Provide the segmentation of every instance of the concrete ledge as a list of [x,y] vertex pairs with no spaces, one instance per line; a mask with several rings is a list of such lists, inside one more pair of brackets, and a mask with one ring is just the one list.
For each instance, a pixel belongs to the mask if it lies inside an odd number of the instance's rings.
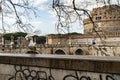
[[86,56],[70,55],[49,55],[45,54],[47,55],[37,54],[2,54],[1,52],[0,57],[0,64],[8,64],[13,65],[30,66],[42,67],[49,68],[59,69],[74,70],[79,70],[93,72],[108,73],[112,73],[116,74],[120,73],[120,57],[102,57],[90,56]]

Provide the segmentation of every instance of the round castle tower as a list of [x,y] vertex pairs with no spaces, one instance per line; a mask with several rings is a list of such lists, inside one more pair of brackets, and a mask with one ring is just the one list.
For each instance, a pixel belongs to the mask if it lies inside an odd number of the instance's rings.
[[[92,12],[91,10],[91,14],[90,14],[94,22],[97,26],[97,29],[100,30],[101,29],[106,32],[120,32],[120,6],[116,5],[108,5],[106,6],[101,7],[97,8],[94,8]],[[84,29],[85,27],[84,32],[87,33],[92,32],[93,26],[89,18],[88,18],[83,21],[84,25]]]

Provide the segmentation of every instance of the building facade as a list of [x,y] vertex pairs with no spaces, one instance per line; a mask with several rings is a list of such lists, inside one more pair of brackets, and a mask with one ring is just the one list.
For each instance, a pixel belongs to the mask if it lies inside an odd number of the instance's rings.
[[[110,5],[106,6],[95,8],[91,11],[91,15],[92,19],[93,20],[95,24],[98,29],[98,30],[102,30],[101,29],[106,32],[120,32],[120,6],[114,5]],[[93,24],[91,22],[89,18],[86,19],[82,22],[84,22],[84,26],[85,30],[84,31],[85,33],[92,32],[93,28]]]
[[118,44],[120,41],[120,6],[114,5],[110,5],[106,6],[95,8],[92,10],[90,16],[91,14],[92,20],[93,20],[96,27],[97,33],[95,32],[93,32],[93,25],[88,17],[86,20],[85,18],[83,22],[84,24],[84,34],[71,34],[70,36],[70,34],[48,35],[47,38],[47,44],[92,44],[92,41],[95,40],[96,40],[97,44],[99,45],[103,43],[104,41],[107,44],[116,44],[114,43]]

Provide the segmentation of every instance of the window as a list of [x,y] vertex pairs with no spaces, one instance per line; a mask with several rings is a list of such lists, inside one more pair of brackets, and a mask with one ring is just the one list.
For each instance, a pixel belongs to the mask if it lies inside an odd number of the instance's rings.
[[101,20],[101,17],[96,17],[96,20]]

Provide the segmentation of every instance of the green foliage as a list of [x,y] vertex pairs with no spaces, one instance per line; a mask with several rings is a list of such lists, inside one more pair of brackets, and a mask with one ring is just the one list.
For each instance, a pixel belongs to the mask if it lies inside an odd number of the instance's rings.
[[17,40],[18,37],[24,37],[28,34],[26,33],[21,32],[18,32],[14,33],[8,33],[3,36],[6,40],[11,40],[12,37],[14,40]]
[[73,32],[72,33],[68,33],[68,35],[80,35],[82,33]]
[[11,40],[11,35],[12,37],[13,33],[6,33],[8,34],[4,34],[4,36],[3,36],[5,40]]
[[46,42],[46,37],[44,36],[38,36],[37,38],[37,42],[36,40],[37,44],[45,44]]

